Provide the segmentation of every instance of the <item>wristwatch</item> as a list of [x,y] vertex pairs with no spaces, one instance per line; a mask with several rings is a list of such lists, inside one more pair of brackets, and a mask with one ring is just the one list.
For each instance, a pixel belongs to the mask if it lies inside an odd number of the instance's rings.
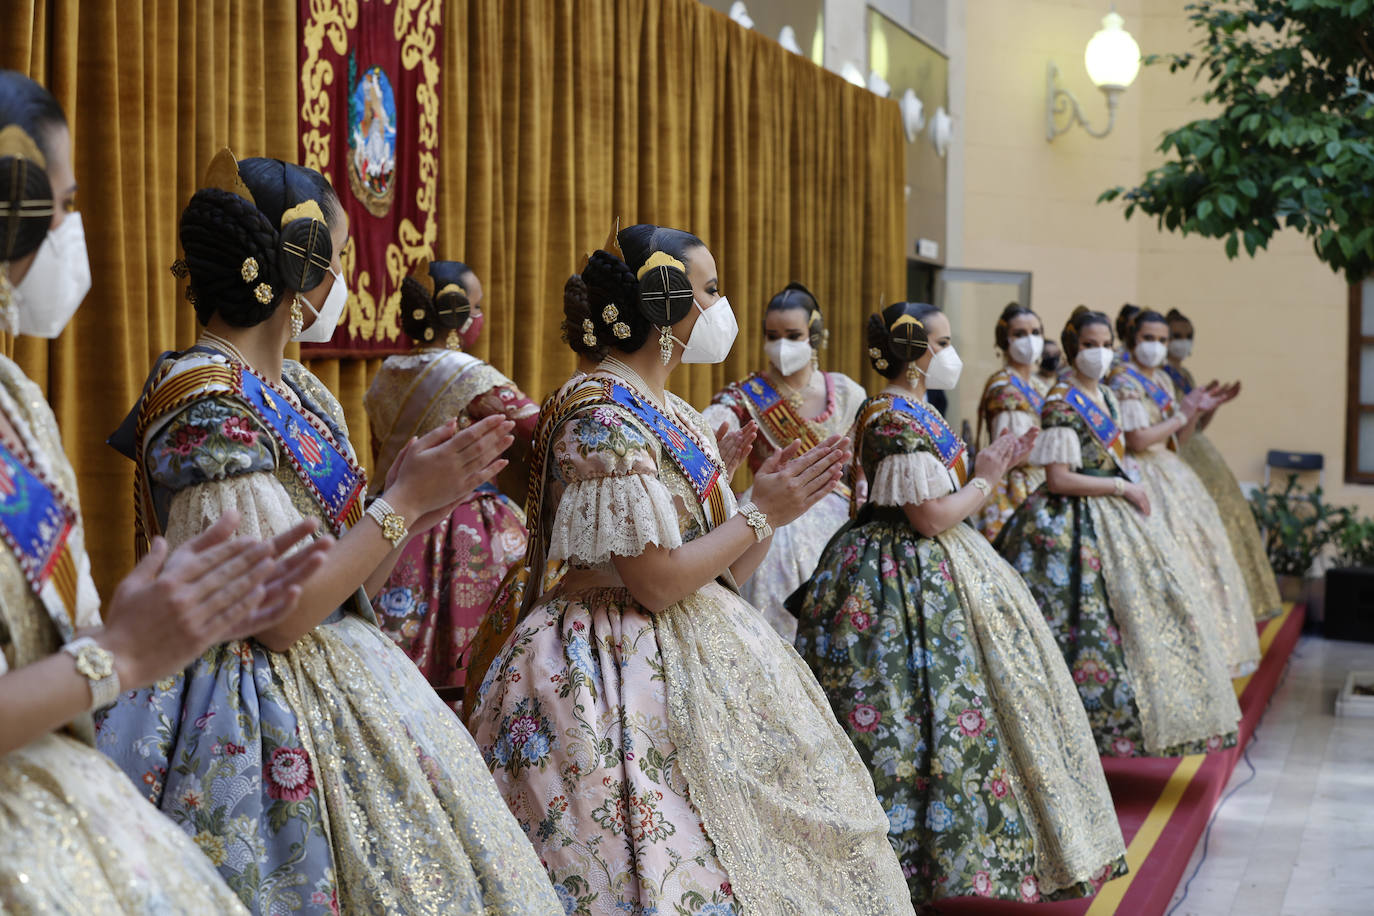
[[409,533],[406,519],[394,511],[393,507],[382,497],[377,497],[367,509],[366,515],[372,518],[381,527],[383,536],[395,547],[399,547]]
[[114,664],[114,656],[110,651],[102,647],[91,637],[82,637],[62,646],[62,650],[74,658],[76,670],[88,680],[92,695],[92,709],[98,709],[111,705],[120,695],[120,682]]
[[750,527],[754,529],[756,541],[762,541],[773,535],[773,530],[769,523],[766,515],[751,501],[739,506],[738,511],[746,520]]
[[974,477],[968,483],[979,491],[985,500],[992,494],[992,487],[987,480],[981,477]]

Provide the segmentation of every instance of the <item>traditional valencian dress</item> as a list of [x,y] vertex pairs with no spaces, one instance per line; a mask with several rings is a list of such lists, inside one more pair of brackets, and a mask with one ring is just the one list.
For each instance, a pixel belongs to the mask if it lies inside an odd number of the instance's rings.
[[[523,510],[491,484],[483,484],[423,537],[410,540],[376,601],[380,626],[408,654],[435,688],[464,688],[468,649],[479,624],[508,570],[525,558],[526,538]],[[511,380],[482,360],[454,349],[424,348],[413,353],[386,358],[363,400],[374,436],[374,480],[382,481],[405,444],[457,416],[460,428],[494,414],[516,421],[515,437],[527,446],[538,416],[538,408]]]
[[[1244,578],[1255,620],[1267,620],[1282,612],[1282,604],[1275,577],[1250,505],[1226,461],[1202,430],[1198,428],[1183,446],[1179,454],[1199,477],[1216,505],[1234,556]],[[1188,394],[1195,384],[1191,373],[1186,369],[1166,364],[1164,368],[1180,394]]]
[[[1170,534],[1178,540],[1185,562],[1196,564],[1208,606],[1217,614],[1224,655],[1233,678],[1252,673],[1258,665],[1260,651],[1250,596],[1214,502],[1196,473],[1179,457],[1176,436],[1131,455],[1140,466],[1141,482],[1150,497],[1151,514],[1157,516]],[[1166,374],[1125,362],[1113,369],[1108,381],[1120,404],[1122,432],[1147,428],[1174,416],[1177,408],[1174,387]]]
[[[1091,723],[1101,754],[1115,756],[1172,756],[1234,745],[1240,712],[1229,678],[1215,612],[1210,610],[1195,565],[1183,559],[1180,546],[1157,515],[1145,516],[1121,496],[1058,496],[1042,486],[1013,515],[999,536],[998,549],[1024,578],[1056,636]],[[1135,469],[1125,452],[1117,402],[1105,385],[1099,386],[1100,402],[1069,381],[1061,381],[1047,396],[1040,435],[1029,460],[1043,466],[1059,463],[1088,476],[1125,479]]]
[[[326,620],[280,654],[250,639],[216,646],[176,677],[124,695],[109,711],[100,729],[100,745],[166,815],[213,850],[222,875],[254,912],[488,912],[546,914],[562,912],[543,871],[493,786],[471,739],[400,649],[379,631],[362,589]],[[239,532],[266,537],[310,516],[338,536],[359,519],[365,480],[348,440],[341,409],[327,389],[299,363],[285,362],[281,387],[211,350],[199,347],[185,355],[169,354],[156,364],[136,413],[140,526],[177,544],[197,534],[232,506],[243,516]]]
[[1125,872],[1124,845],[1088,723],[1055,641],[1023,583],[976,529],[962,522],[932,538],[915,532],[902,509],[950,494],[967,481],[966,447],[930,405],[884,392],[862,405],[855,448],[871,486],[869,501],[827,545],[814,577],[788,603],[799,612],[798,650],[815,672],[835,712],[872,772],[915,903],[972,894],[1031,902],[1092,894],[1107,879]]
[[[797,400],[783,395],[776,381],[767,373],[754,373],[742,381],[730,385],[717,394],[703,415],[714,430],[724,421],[732,432],[753,419],[761,432],[747,461],[755,472],[771,453],[799,439],[805,451],[833,435],[849,433],[857,410],[867,395],[860,385],[841,373],[822,372],[826,388],[825,408],[819,415],[808,419],[802,415]],[[764,615],[785,640],[793,641],[798,622],[783,606],[786,597],[810,577],[828,539],[847,521],[851,489],[843,481],[802,516],[775,531],[769,553],[746,583],[741,586],[741,594]]]
[[[979,407],[979,428],[987,430],[990,440],[995,439],[1007,432],[1018,437],[1039,426],[1040,414],[1049,385],[1036,374],[1027,383],[1011,367],[1005,367],[989,377]],[[994,541],[1002,527],[1017,507],[1045,481],[1045,470],[1029,463],[1009,470],[1005,478],[995,485],[993,495],[975,518],[976,525],[990,541]]]
[[[0,757],[0,911],[18,913],[241,913],[242,907],[210,863],[220,850],[202,837],[190,838],[147,804],[118,769],[93,747],[92,717],[83,713],[60,733],[50,733]],[[0,442],[0,666],[0,674],[47,658],[73,639],[77,630],[100,625],[99,603],[84,543],[75,476],[63,450],[57,425],[41,391],[11,361],[0,356],[0,407],[20,439]]]
[[477,695],[471,725],[504,796],[539,853],[569,914],[733,914],[742,913],[877,914],[912,912],[870,779],[799,658],[735,590],[728,573],[659,613],[646,610],[621,582],[611,558],[639,556],[650,543],[671,549],[705,534],[736,511],[711,430],[700,415],[670,393],[666,415],[640,390],[605,370],[584,379],[540,425],[534,448],[529,530],[547,549],[547,562],[570,565],[559,585],[534,605],[492,665]]

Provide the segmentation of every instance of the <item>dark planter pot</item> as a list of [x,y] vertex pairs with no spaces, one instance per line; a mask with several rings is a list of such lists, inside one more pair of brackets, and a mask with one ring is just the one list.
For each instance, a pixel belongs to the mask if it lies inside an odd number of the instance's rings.
[[1344,567],[1329,569],[1326,574],[1325,587],[1327,610],[1322,631],[1327,638],[1374,643],[1374,567]]
[[1305,577],[1289,575],[1276,576],[1282,602],[1291,603],[1301,603],[1304,599]]

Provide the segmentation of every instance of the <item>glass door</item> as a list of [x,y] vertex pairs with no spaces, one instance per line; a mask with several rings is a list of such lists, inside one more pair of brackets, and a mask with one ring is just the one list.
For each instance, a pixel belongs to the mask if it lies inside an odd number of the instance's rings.
[[995,350],[995,327],[1000,314],[1009,303],[1015,302],[1027,307],[1031,306],[1031,272],[1025,271],[979,270],[951,268],[940,271],[936,279],[934,303],[949,317],[953,340],[964,365],[958,389],[947,392],[948,406],[946,417],[954,429],[961,432],[966,422],[970,433],[976,433],[978,404],[987,378],[1003,365]]

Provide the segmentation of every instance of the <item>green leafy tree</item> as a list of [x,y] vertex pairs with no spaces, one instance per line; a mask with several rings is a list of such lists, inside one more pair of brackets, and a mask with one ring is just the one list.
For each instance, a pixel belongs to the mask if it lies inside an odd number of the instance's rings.
[[1224,239],[1227,256],[1234,259],[1242,245],[1251,257],[1282,229],[1289,226],[1311,238],[1317,256],[1353,283],[1374,272],[1374,0],[1202,0],[1186,5],[1191,23],[1205,36],[1194,53],[1147,56],[1145,64],[1167,64],[1172,74],[1195,67],[1206,87],[1201,100],[1221,107],[1215,116],[1196,120],[1166,134],[1158,148],[1169,160],[1148,172],[1140,186],[1106,190],[1098,201],[1124,200],[1128,220],[1138,209],[1169,231]]

